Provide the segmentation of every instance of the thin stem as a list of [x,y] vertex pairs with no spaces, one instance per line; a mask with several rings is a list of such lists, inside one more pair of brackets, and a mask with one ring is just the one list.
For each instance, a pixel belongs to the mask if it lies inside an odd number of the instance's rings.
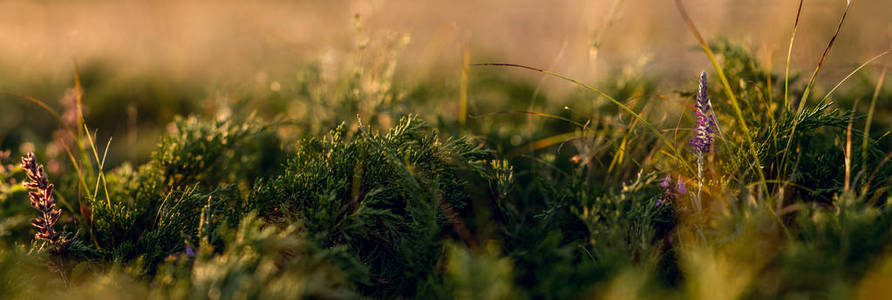
[[784,90],[784,109],[789,111],[789,97],[788,99],[789,91],[789,74],[792,52],[793,47],[796,35],[798,31],[799,22],[802,10],[804,0],[800,0],[799,5],[797,11],[796,17],[790,39],[786,61],[785,69]]
[[[888,59],[884,64],[882,71],[875,88],[868,111],[867,119],[866,120],[863,134],[861,154],[862,170],[866,176],[867,168],[867,157],[871,126],[876,104],[880,91],[881,91],[886,77],[888,64]],[[867,193],[866,189],[863,193]]]
[[608,100],[637,119],[660,139],[669,149],[672,153],[662,152],[679,162],[687,171],[694,171],[690,163],[682,159],[679,150],[662,135],[656,128],[628,106],[599,89],[564,75],[550,71],[523,65],[518,64],[500,63],[479,63],[470,65],[475,66],[488,66],[511,67],[521,68],[529,70],[535,71],[559,78],[596,93],[600,95]]
[[852,130],[855,113],[858,104],[861,98],[860,97],[855,100],[851,111],[849,120],[846,131],[846,139],[844,161],[845,167],[844,180],[844,184],[843,191],[847,193],[850,187],[851,163]]
[[793,125],[782,155],[780,167],[779,176],[786,174],[786,160],[800,121],[800,117],[807,101],[812,88],[821,69],[825,60],[828,56],[841,30],[852,2],[848,2],[840,19],[835,32],[828,43],[807,85],[806,86],[802,96],[799,100],[797,107],[794,114],[794,120]]
[[829,99],[836,90],[844,83],[855,74],[868,65],[874,61],[892,52],[892,47],[871,58],[860,65],[841,80],[822,98],[822,102]]
[[698,188],[695,200],[695,206],[698,212],[702,210],[701,201],[701,194],[703,182],[703,153],[698,151],[697,156],[697,160],[698,182]]

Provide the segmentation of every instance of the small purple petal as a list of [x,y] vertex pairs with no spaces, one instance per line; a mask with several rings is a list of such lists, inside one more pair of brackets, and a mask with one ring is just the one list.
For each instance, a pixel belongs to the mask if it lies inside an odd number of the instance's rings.
[[187,244],[186,244],[185,248],[185,252],[187,257],[191,258],[195,256],[195,253],[193,249]]
[[687,191],[686,188],[684,181],[683,181],[679,178],[678,182],[677,183],[676,190],[678,194],[686,194]]
[[664,188],[669,188],[669,187],[671,184],[671,178],[667,175],[664,179],[659,185]]

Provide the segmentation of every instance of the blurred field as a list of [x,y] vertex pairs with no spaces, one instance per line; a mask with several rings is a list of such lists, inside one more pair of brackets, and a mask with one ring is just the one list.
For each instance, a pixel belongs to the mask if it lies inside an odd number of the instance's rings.
[[[409,34],[412,40],[400,62],[401,71],[455,73],[460,66],[461,48],[470,46],[475,61],[483,59],[546,66],[581,79],[601,79],[610,68],[646,63],[646,71],[675,76],[704,70],[705,59],[691,48],[695,45],[670,1],[633,0],[559,1],[512,0],[456,1],[335,1],[328,1],[94,1],[0,1],[0,59],[5,75],[37,74],[63,76],[71,72],[71,58],[84,62],[96,60],[107,61],[122,73],[161,72],[168,76],[251,80],[259,73],[275,73],[290,70],[296,62],[318,59],[340,62],[357,43],[388,33]],[[777,70],[782,64],[798,1],[752,0],[696,0],[687,2],[691,14],[706,37],[724,36],[747,44]],[[889,47],[892,3],[882,0],[859,0],[851,14],[829,63],[827,77],[834,78],[839,72]],[[797,69],[814,65],[831,34],[846,2],[842,0],[807,1],[793,65]],[[353,14],[361,15],[363,26],[361,33],[353,27]],[[598,44],[596,57],[591,54],[594,43]]]

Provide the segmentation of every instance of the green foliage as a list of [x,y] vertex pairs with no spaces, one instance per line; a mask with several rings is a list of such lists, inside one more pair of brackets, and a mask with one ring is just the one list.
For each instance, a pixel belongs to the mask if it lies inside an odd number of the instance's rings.
[[204,122],[190,118],[176,120],[171,136],[162,139],[157,151],[152,155],[153,159],[135,171],[126,165],[106,174],[111,202],[106,202],[105,198],[93,199],[90,203],[90,219],[82,232],[81,239],[96,248],[89,250],[119,262],[141,261],[142,272],[153,274],[158,264],[171,254],[184,248],[187,242],[196,243],[203,237],[213,243],[220,243],[214,232],[221,224],[236,225],[245,213],[244,196],[249,192],[238,187],[252,183],[256,175],[271,171],[269,160],[279,160],[281,150],[254,151],[265,142],[264,127],[252,121],[236,126],[229,122]]
[[339,262],[342,267],[353,270],[351,280],[380,296],[389,295],[411,296],[434,270],[435,263],[442,254],[441,235],[461,235],[452,228],[475,228],[471,212],[474,197],[489,197],[489,183],[495,175],[488,161],[493,156],[466,139],[448,139],[441,141],[436,134],[431,134],[422,120],[406,116],[386,134],[373,133],[363,126],[350,139],[344,124],[332,131],[326,140],[308,139],[301,141],[293,158],[289,160],[283,175],[263,184],[249,201],[263,216],[278,222],[298,222],[305,224],[309,238],[323,247],[344,247],[349,260]]
[[[330,78],[320,64],[308,64],[274,90],[263,81],[262,90],[206,103],[211,113],[175,118],[159,138],[154,153],[97,169],[98,163],[79,140],[72,159],[82,172],[74,172],[67,160],[60,174],[50,174],[63,215],[59,231],[78,239],[61,255],[28,250],[34,211],[28,205],[14,156],[0,155],[0,294],[14,298],[58,297],[90,299],[98,296],[170,299],[345,298],[567,299],[596,297],[709,298],[716,295],[736,298],[851,297],[879,261],[889,261],[892,244],[889,192],[892,187],[892,165],[888,163],[888,124],[878,120],[866,150],[848,140],[861,141],[864,117],[846,108],[873,88],[870,79],[830,101],[808,102],[800,115],[784,109],[782,77],[764,69],[749,50],[723,39],[709,45],[721,59],[752,135],[747,137],[717,83],[709,89],[721,128],[714,151],[704,158],[703,181],[678,161],[692,158],[685,146],[692,82],[681,88],[680,97],[662,96],[656,78],[616,71],[599,86],[658,128],[656,135],[616,106],[578,88],[564,95],[540,91],[539,84],[503,75],[475,74],[466,124],[448,115],[455,91],[431,83],[401,90],[406,81],[394,74],[395,57],[407,41],[397,36],[388,38],[381,53],[360,48],[357,52],[379,58],[383,63],[361,62],[357,69]],[[86,70],[84,86],[99,90],[95,104],[125,97],[128,93],[99,81],[97,70]],[[140,94],[160,95],[164,104],[195,93],[191,87],[180,96],[168,94],[149,78]],[[757,175],[749,141],[753,140],[766,182]],[[666,178],[687,183],[687,193],[660,184]],[[123,102],[91,111],[102,117],[122,108]],[[165,107],[145,112],[151,119],[171,115]],[[35,134],[29,132],[2,139],[4,146]],[[398,118],[411,110],[437,121],[434,127],[417,115]],[[195,102],[173,110],[189,113],[203,106]],[[790,93],[794,100],[804,87],[794,79]],[[659,139],[678,147],[681,158],[674,155]],[[42,157],[42,140],[22,149],[33,148]],[[690,205],[702,191],[703,209]],[[265,123],[248,110],[278,120]],[[135,105],[142,112],[148,101],[141,97]]]
[[[843,194],[833,199],[836,210],[827,210],[814,205],[807,206],[797,217],[796,222],[799,228],[795,238],[787,242],[787,246],[781,251],[778,259],[777,296],[792,296],[821,297],[838,293],[840,297],[853,292],[849,284],[856,282],[888,253],[892,235],[888,230],[892,224],[892,209],[887,205],[876,207],[860,202],[851,194]],[[755,290],[754,296],[769,296]]]
[[[631,262],[649,262],[660,255],[664,245],[659,242],[670,233],[675,222],[673,215],[674,208],[671,200],[664,200],[665,203],[658,204],[659,199],[664,197],[664,190],[657,186],[656,174],[641,175],[634,181],[624,185],[619,192],[592,198],[591,194],[577,194],[578,204],[571,207],[571,211],[583,221],[591,234],[589,238],[591,246],[598,255]],[[680,195],[680,197],[674,205],[683,205],[689,195]]]
[[17,241],[24,241],[29,240],[33,236],[29,234],[23,234],[21,228],[28,226],[28,222],[30,218],[26,217],[32,208],[25,205],[20,205],[20,198],[25,197],[26,191],[25,187],[18,183],[18,178],[22,177],[24,173],[18,166],[14,165],[14,161],[10,157],[10,151],[6,151],[0,150],[0,219],[0,238],[6,241],[12,240]]
[[506,248],[511,251],[509,255],[515,263],[515,276],[517,284],[525,287],[531,298],[570,298],[583,296],[587,289],[620,274],[625,268],[640,264],[654,267],[661,264],[660,278],[668,283],[678,279],[677,270],[672,252],[665,249],[675,224],[674,213],[676,204],[667,201],[660,205],[656,204],[664,195],[664,190],[656,185],[656,174],[640,175],[636,180],[623,185],[621,190],[605,190],[589,184],[577,176],[568,178],[566,183],[560,184],[537,181],[528,194],[512,193],[515,200],[526,197],[535,198],[526,201],[544,202],[544,207],[536,209],[531,205],[526,205],[534,212],[506,213]]
[[157,169],[164,181],[164,186],[168,188],[182,187],[195,182],[212,187],[222,183],[236,183],[240,180],[253,180],[241,174],[247,169],[269,169],[269,164],[258,163],[266,158],[260,156],[268,153],[243,151],[247,143],[242,142],[249,137],[254,137],[263,132],[266,128],[250,118],[239,124],[232,121],[200,122],[197,118],[192,117],[187,119],[178,118],[174,122],[175,126],[173,131],[161,141],[159,148],[152,156],[153,168]]
[[498,256],[498,247],[491,245],[477,252],[471,251],[465,247],[448,244],[447,248],[446,263],[446,274],[444,274],[444,284],[445,292],[449,294],[448,298],[459,299],[519,299],[519,291],[513,283],[512,270],[512,264],[509,258]]
[[[833,108],[826,102],[817,106],[804,109],[801,115],[796,116],[792,113],[784,113],[777,123],[771,123],[760,130],[757,140],[762,141],[758,149],[763,160],[762,164],[768,168],[771,178],[783,178],[788,174],[791,182],[818,192],[803,193],[802,197],[813,200],[818,199],[829,200],[829,196],[842,190],[826,190],[831,187],[842,187],[844,155],[840,148],[840,142],[850,118],[849,114]],[[836,135],[835,139],[827,139],[832,135]],[[802,151],[803,148],[815,151]],[[793,134],[793,128],[796,123],[796,128]],[[794,147],[787,148],[789,144]]]
[[173,257],[164,264],[155,279],[159,286],[155,295],[162,298],[195,299],[207,298],[228,299],[281,299],[314,298],[336,299],[356,297],[350,283],[337,269],[329,265],[324,254],[331,251],[312,246],[303,236],[305,232],[294,224],[284,229],[266,224],[252,215],[246,215],[237,228],[221,227],[219,237],[226,242],[220,246],[222,253],[204,239],[193,258],[184,252]]

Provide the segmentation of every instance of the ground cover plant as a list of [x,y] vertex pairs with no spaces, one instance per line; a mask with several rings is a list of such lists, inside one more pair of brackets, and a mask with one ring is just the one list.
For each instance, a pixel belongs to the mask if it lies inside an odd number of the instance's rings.
[[[710,64],[671,88],[660,87],[661,78],[618,71],[612,80],[590,84],[537,66],[465,60],[457,89],[403,84],[394,67],[407,38],[388,36],[375,53],[362,43],[355,51],[377,58],[328,79],[317,62],[301,66],[292,81],[277,82],[276,94],[248,92],[225,104],[196,97],[199,88],[188,86],[161,93],[162,109],[140,99],[130,109],[114,100],[129,94],[93,81],[104,76],[101,66],[80,67],[58,104],[6,91],[4,105],[26,105],[37,121],[21,125],[21,131],[0,140],[0,190],[0,298],[293,299],[297,298],[548,299],[603,298],[735,299],[740,298],[879,298],[892,292],[892,174],[889,112],[892,95],[885,86],[887,51],[874,55],[836,81],[817,80],[840,32],[837,28],[809,74],[787,68],[780,73],[764,65],[749,48],[730,38],[705,39],[681,2],[676,1],[682,19]],[[127,109],[146,111],[148,137],[113,128]],[[571,86],[572,92],[553,95],[539,90],[537,82],[511,75],[527,72]],[[129,155],[109,146],[114,133],[137,149]],[[156,78],[146,78],[140,94],[154,94]],[[787,50],[793,56],[802,2]],[[535,103],[484,100],[537,99],[546,100]],[[170,120],[159,127],[150,120]],[[104,91],[89,97],[91,88]]]

